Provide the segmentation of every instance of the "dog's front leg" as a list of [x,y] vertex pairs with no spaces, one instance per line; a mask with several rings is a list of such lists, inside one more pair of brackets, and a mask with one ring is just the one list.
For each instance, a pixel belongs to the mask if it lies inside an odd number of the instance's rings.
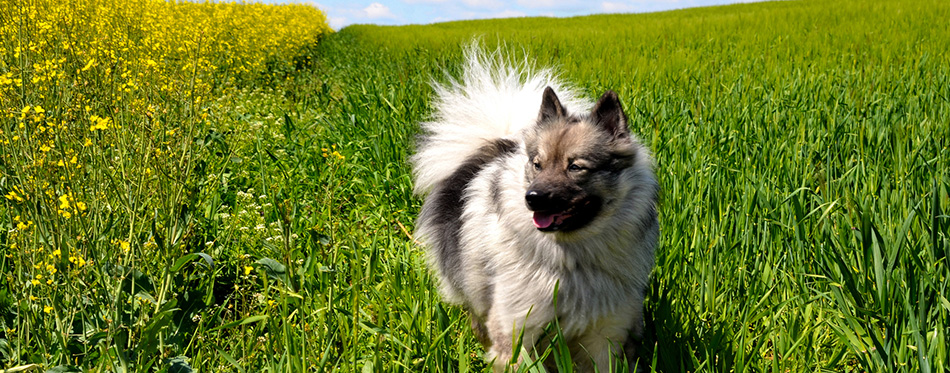
[[[495,372],[503,372],[510,367],[520,365],[524,360],[523,354],[519,354],[517,359],[513,359],[515,351],[532,351],[535,344],[543,331],[543,327],[554,315],[548,310],[533,310],[527,314],[517,317],[512,314],[506,314],[502,312],[490,312],[486,325],[491,342],[491,346],[486,354],[486,360],[491,361]],[[520,350],[523,346],[525,350]]]
[[[590,330],[580,337],[578,341],[581,348],[573,359],[577,367],[577,372],[618,372],[618,367],[624,358],[632,359],[633,356],[624,356],[624,344],[632,332],[639,335],[642,327],[640,326],[642,315],[634,309],[628,311],[602,321],[599,326]],[[628,361],[628,371],[632,372],[636,371],[635,361]]]

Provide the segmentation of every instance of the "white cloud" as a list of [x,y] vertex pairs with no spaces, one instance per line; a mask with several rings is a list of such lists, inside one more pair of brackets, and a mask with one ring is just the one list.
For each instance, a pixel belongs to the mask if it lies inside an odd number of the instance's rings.
[[589,2],[582,0],[518,0],[517,3],[522,6],[534,9],[570,9],[585,8],[589,7]]
[[[319,3],[311,1],[305,3],[323,10],[327,16],[327,23],[335,30],[339,30],[348,25],[356,23],[366,23],[389,24],[404,22],[405,19],[391,10],[389,7],[379,2],[374,2],[364,7],[362,4],[350,2],[342,2],[338,0],[324,0]],[[288,0],[278,0],[285,2]]]
[[503,10],[505,11],[498,12],[491,15],[487,18],[509,18],[520,17],[524,17],[527,15],[523,12],[514,10]]
[[462,0],[463,3],[468,6],[474,8],[478,8],[495,9],[499,8],[503,6],[503,2],[496,0]]
[[371,4],[365,8],[363,10],[367,18],[372,19],[390,18],[393,19],[397,17],[392,13],[388,7],[380,3],[376,2]]
[[609,13],[616,13],[631,12],[636,9],[630,4],[617,2],[610,2],[606,1],[601,3],[601,7],[602,11]]
[[328,23],[332,29],[337,30],[348,24],[348,20],[346,17],[332,16],[328,16],[327,19]]

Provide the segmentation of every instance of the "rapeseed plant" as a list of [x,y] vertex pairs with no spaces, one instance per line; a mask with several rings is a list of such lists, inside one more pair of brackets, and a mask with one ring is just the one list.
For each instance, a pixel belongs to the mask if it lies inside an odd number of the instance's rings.
[[[147,371],[153,353],[177,354],[181,348],[167,344],[168,327],[151,327],[158,333],[144,339],[142,333],[164,307],[172,307],[184,280],[154,272],[168,269],[166,260],[205,246],[189,244],[200,236],[195,223],[179,220],[190,213],[186,198],[192,198],[201,172],[198,139],[208,131],[210,108],[215,96],[278,79],[295,69],[296,56],[331,32],[321,11],[306,5],[269,5],[254,3],[201,3],[148,0],[37,0],[0,3],[0,148],[0,249],[4,252],[0,275],[7,279],[0,291],[0,345],[12,348],[15,354],[0,346],[0,368],[31,362],[49,368],[68,365],[110,367],[115,363],[104,356],[132,356],[121,363]],[[98,339],[67,337],[71,332],[86,336],[101,335],[107,342],[101,351]],[[26,312],[9,313],[7,307],[43,310],[39,316]],[[129,346],[141,348],[129,355],[123,355]],[[130,287],[121,286],[132,277],[136,279]],[[133,341],[120,347],[117,339]],[[3,330],[29,331],[3,334]],[[56,319],[40,316],[56,313]]]

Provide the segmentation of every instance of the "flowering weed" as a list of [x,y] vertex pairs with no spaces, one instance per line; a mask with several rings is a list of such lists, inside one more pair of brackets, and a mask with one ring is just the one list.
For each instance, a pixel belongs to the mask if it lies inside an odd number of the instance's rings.
[[[162,366],[174,356],[193,354],[188,348],[200,323],[187,323],[214,305],[214,276],[203,276],[222,269],[208,257],[174,267],[176,261],[207,249],[205,235],[213,235],[196,205],[200,202],[199,182],[210,174],[204,138],[213,125],[212,111],[227,112],[214,100],[250,86],[275,85],[309,63],[310,50],[331,31],[322,12],[311,6],[118,0],[66,1],[0,1],[0,237],[2,289],[0,296],[0,369],[30,363],[48,368],[76,366],[98,370],[144,370]],[[249,262],[233,252],[236,264]]]

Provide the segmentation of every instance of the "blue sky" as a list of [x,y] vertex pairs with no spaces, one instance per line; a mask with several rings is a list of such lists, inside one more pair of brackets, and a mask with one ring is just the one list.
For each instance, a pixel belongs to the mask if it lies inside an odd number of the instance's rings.
[[[513,0],[509,1],[495,0],[330,0],[290,1],[311,4],[325,11],[331,27],[337,30],[349,24],[365,23],[387,25],[424,24],[456,20],[535,16],[548,16],[561,17],[605,13],[631,13],[650,12],[693,7],[747,2],[756,0]],[[287,2],[276,0],[265,0],[265,2]]]

